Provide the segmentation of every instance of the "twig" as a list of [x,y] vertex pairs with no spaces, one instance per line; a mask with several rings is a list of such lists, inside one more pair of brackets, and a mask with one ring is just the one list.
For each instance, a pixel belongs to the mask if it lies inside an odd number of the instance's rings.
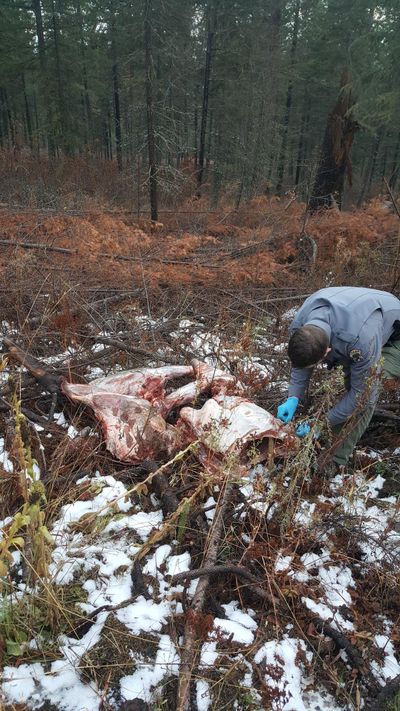
[[94,335],[91,339],[96,343],[113,346],[119,350],[122,350],[133,355],[142,355],[154,359],[155,355],[154,350],[153,352],[140,347],[137,347],[128,345],[122,340],[118,338],[99,336]]
[[379,409],[381,410],[375,410],[373,416],[373,418],[377,418],[386,420],[395,421],[400,421],[400,416],[397,415],[391,412],[387,412],[386,410]]
[[57,402],[57,392],[54,392],[52,395],[52,400],[48,418],[49,422],[52,422],[54,417],[55,410]]

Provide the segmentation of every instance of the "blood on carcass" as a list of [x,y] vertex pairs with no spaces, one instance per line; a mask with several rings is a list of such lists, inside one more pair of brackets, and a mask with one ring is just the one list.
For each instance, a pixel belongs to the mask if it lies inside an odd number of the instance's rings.
[[206,401],[200,411],[190,407],[184,407],[180,413],[180,418],[192,429],[193,437],[202,439],[209,448],[221,454],[225,454],[234,448],[239,449],[245,447],[249,442],[259,440],[267,437],[284,439],[288,435],[284,429],[282,423],[267,411],[243,397],[231,396],[220,393]]
[[[265,410],[243,397],[243,386],[230,374],[195,359],[190,366],[171,366],[139,369],[96,380],[87,385],[62,383],[62,390],[71,400],[85,403],[92,408],[103,429],[107,448],[119,460],[137,464],[147,459],[161,460],[172,455],[182,447],[197,439],[201,440],[204,448],[218,456],[234,450],[240,453],[250,442],[268,437],[283,439],[288,436],[281,422]],[[182,376],[191,376],[193,381],[165,395],[165,385],[168,381]],[[195,403],[199,395],[208,391],[210,396],[201,409],[182,406]],[[182,407],[176,425],[167,424],[166,418],[170,411]]]

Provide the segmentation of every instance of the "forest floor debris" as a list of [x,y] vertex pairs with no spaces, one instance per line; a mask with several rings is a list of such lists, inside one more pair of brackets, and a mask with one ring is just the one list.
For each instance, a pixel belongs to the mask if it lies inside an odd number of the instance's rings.
[[[4,708],[55,709],[59,711],[104,711],[114,709],[183,709],[305,711],[375,708],[378,698],[395,696],[400,669],[399,611],[400,525],[398,498],[400,492],[399,435],[396,420],[375,419],[359,447],[352,471],[327,482],[315,475],[315,453],[312,441],[285,456],[275,452],[273,462],[259,463],[256,450],[250,452],[245,475],[234,456],[227,456],[213,472],[206,471],[190,445],[167,460],[133,464],[117,462],[105,448],[98,425],[86,408],[60,400],[51,419],[52,396],[20,367],[3,359],[0,410],[2,421],[1,460],[2,534],[0,556],[2,564],[2,701]],[[5,306],[2,331],[69,380],[82,383],[133,368],[188,363],[194,357],[228,371],[242,382],[247,397],[273,412],[286,387],[288,370],[284,347],[288,322],[300,296],[315,286],[299,276],[295,292],[278,285],[260,297],[253,285],[225,295],[213,284],[205,291],[196,279],[183,291],[166,271],[164,287],[147,279],[147,267],[116,293],[117,282],[99,283],[94,264],[90,285],[68,284],[56,269],[46,287],[30,293],[24,279],[14,281],[14,301]],[[316,390],[314,406],[338,392],[338,376],[325,374]],[[387,392],[382,409],[395,414],[400,410],[397,392]],[[18,251],[22,272],[30,262]],[[23,505],[26,519],[16,518]]]

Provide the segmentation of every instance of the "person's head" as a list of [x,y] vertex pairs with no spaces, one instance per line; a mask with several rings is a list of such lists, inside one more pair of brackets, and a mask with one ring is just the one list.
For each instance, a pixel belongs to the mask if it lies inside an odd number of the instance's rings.
[[314,325],[307,325],[295,330],[291,336],[288,345],[288,354],[293,367],[300,368],[304,368],[312,366],[323,360],[329,351],[329,340],[328,336],[324,330]]

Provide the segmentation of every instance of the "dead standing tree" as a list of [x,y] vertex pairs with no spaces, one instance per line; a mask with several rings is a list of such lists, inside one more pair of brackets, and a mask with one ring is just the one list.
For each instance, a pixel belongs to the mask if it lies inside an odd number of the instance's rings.
[[350,186],[352,182],[351,150],[355,134],[359,127],[353,116],[354,99],[351,91],[350,76],[348,70],[344,70],[342,75],[339,95],[334,108],[328,117],[321,152],[320,159],[311,196],[308,205],[308,209],[311,213],[323,207],[330,207],[335,204],[341,207],[342,196],[346,172]]

